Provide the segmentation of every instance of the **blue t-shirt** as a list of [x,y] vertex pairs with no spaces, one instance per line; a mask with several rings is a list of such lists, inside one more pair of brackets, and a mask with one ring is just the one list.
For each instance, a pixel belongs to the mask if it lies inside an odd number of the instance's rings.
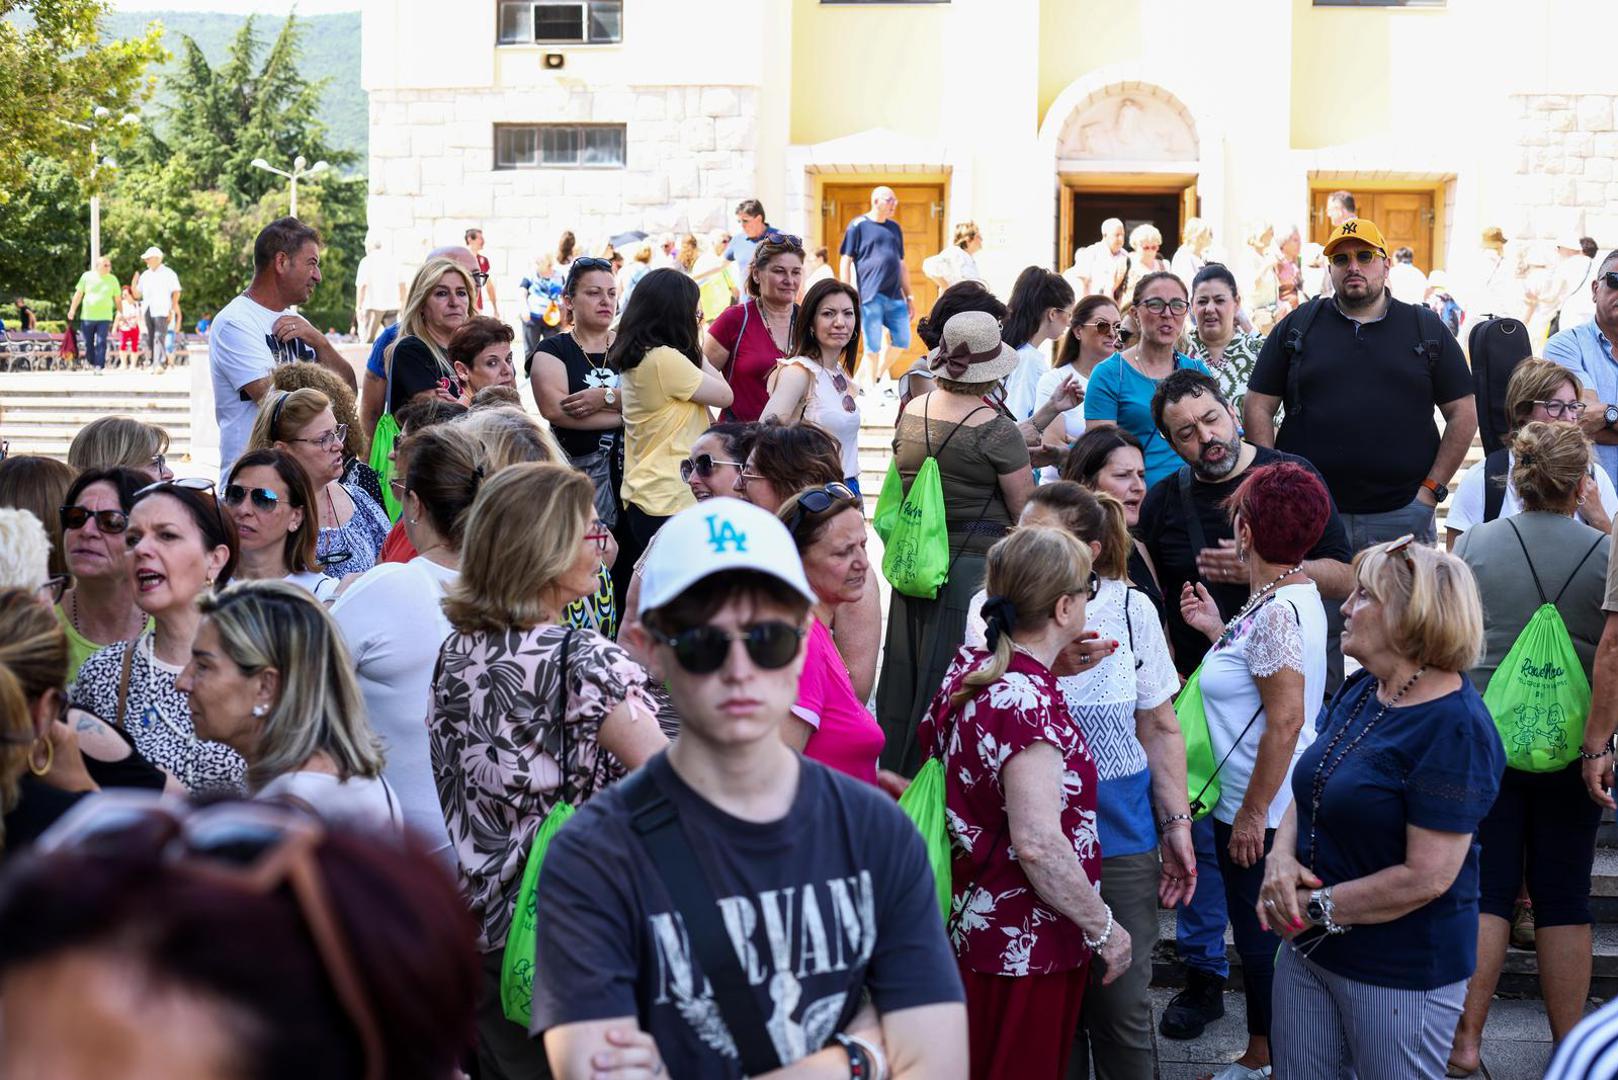
[[559,300],[562,294],[563,282],[552,276],[535,276],[522,278],[518,286],[523,290],[527,301],[527,321],[534,323],[542,323],[545,314],[553,300]]
[[[1085,421],[1110,421],[1137,437],[1144,447],[1145,481],[1148,488],[1185,464],[1168,440],[1154,426],[1150,405],[1159,381],[1143,375],[1116,352],[1094,369],[1086,386],[1086,396],[1083,404]],[[1210,375],[1203,361],[1175,353],[1175,369],[1188,368]]]
[[[732,236],[723,254],[724,260],[736,262],[738,280],[745,280],[748,268],[759,241],[748,237],[745,233],[739,232]],[[766,222],[760,234],[760,239],[776,229]]]
[[[1463,677],[1461,689],[1433,701],[1389,710],[1347,758],[1331,768],[1322,797],[1313,873],[1328,885],[1367,876],[1405,861],[1407,824],[1440,832],[1474,834],[1468,855],[1455,881],[1439,898],[1389,923],[1359,925],[1315,944],[1316,930],[1305,937],[1301,946],[1310,960],[1338,975],[1372,985],[1426,991],[1468,979],[1475,969],[1479,894],[1479,848],[1474,833],[1497,796],[1506,761],[1497,729],[1477,690]],[[1379,711],[1374,678],[1362,673],[1345,684],[1321,725],[1319,736],[1298,758],[1292,780],[1298,827],[1297,860],[1308,867],[1313,781],[1333,736],[1365,702],[1332,756],[1333,763]]]
[[387,348],[398,338],[400,326],[396,323],[383,329],[374,343],[367,362],[367,370],[379,378],[386,379],[385,356]]
[[902,278],[904,255],[903,231],[895,219],[879,223],[863,215],[852,222],[845,233],[839,254],[851,257],[855,265],[857,288],[864,302],[879,296],[903,300]]
[[1150,769],[1145,769],[1129,775],[1099,780],[1097,790],[1097,828],[1104,858],[1139,854],[1156,850],[1159,842],[1150,796]]

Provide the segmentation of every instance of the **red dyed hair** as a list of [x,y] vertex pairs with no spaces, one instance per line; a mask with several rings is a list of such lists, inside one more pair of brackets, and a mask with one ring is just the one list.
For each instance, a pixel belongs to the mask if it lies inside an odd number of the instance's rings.
[[1332,503],[1322,481],[1308,467],[1292,462],[1281,462],[1252,470],[1226,502],[1225,507],[1233,523],[1238,513],[1251,529],[1253,550],[1268,562],[1284,565],[1299,564],[1319,541],[1332,511]]

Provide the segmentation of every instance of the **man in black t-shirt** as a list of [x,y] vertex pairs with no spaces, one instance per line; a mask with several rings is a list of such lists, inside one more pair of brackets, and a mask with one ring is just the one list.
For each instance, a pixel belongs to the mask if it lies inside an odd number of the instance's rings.
[[[1350,217],[1335,228],[1324,248],[1335,295],[1310,302],[1283,319],[1268,336],[1252,371],[1244,404],[1244,423],[1248,440],[1305,457],[1319,469],[1342,517],[1353,551],[1409,533],[1428,543],[1436,541],[1434,511],[1448,494],[1447,484],[1461,463],[1478,427],[1471,375],[1457,341],[1429,309],[1395,300],[1385,287],[1389,267],[1385,242],[1373,221]],[[1275,410],[1284,402],[1286,418],[1278,435],[1274,426]],[[1433,417],[1435,405],[1446,421],[1441,438]]]
[[788,531],[772,514],[737,500],[717,497],[670,518],[644,566],[635,644],[667,686],[683,721],[678,739],[636,773],[587,802],[555,838],[543,864],[536,897],[537,942],[532,1022],[559,1080],[587,1077],[594,1055],[615,1053],[636,1059],[648,1075],[729,1079],[781,1069],[781,1076],[882,1076],[965,1080],[968,1061],[963,993],[920,834],[883,791],[799,756],[778,734],[796,696],[813,596]]

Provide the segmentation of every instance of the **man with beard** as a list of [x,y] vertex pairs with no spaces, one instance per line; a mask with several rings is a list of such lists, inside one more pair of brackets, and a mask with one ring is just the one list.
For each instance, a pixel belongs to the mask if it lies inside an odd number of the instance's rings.
[[[1351,217],[1335,227],[1324,249],[1335,294],[1304,305],[1279,323],[1267,339],[1249,378],[1243,422],[1250,441],[1305,457],[1322,473],[1355,551],[1410,533],[1429,545],[1435,541],[1435,513],[1478,428],[1471,374],[1458,342],[1431,310],[1394,299],[1386,288],[1389,266],[1385,242],[1374,222]],[[1277,435],[1273,418],[1284,400],[1286,420]],[[1446,421],[1441,437],[1433,418],[1435,405]]]

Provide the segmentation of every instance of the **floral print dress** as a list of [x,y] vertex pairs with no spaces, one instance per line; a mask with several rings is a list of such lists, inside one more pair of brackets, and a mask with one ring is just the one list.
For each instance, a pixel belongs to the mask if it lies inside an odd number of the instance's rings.
[[[428,729],[432,769],[463,891],[480,927],[480,950],[503,948],[532,840],[545,816],[561,801],[576,806],[624,775],[624,766],[600,748],[598,738],[602,720],[622,703],[652,716],[643,694],[648,675],[623,649],[593,631],[547,624],[498,632],[454,633],[442,644],[433,679]],[[566,690],[562,689],[562,647],[568,641]]]
[[1039,742],[1051,743],[1064,760],[1062,825],[1089,881],[1100,883],[1101,853],[1097,830],[1097,769],[1081,731],[1069,714],[1056,676],[1026,652],[1014,651],[1007,673],[957,708],[949,702],[968,674],[991,658],[982,648],[960,649],[918,730],[918,742],[932,756],[941,756],[945,772],[946,818],[954,852],[952,871],[954,891],[948,929],[961,966],[974,972],[1008,976],[1041,975],[1073,970],[1087,963],[1090,953],[1080,928],[1041,900],[1012,853],[1002,771],[1009,758]]
[[1217,361],[1211,358],[1209,349],[1202,341],[1196,327],[1192,327],[1188,335],[1191,346],[1191,355],[1203,362],[1215,379],[1224,395],[1236,410],[1239,420],[1248,382],[1264,341],[1264,336],[1255,332],[1236,330]]

